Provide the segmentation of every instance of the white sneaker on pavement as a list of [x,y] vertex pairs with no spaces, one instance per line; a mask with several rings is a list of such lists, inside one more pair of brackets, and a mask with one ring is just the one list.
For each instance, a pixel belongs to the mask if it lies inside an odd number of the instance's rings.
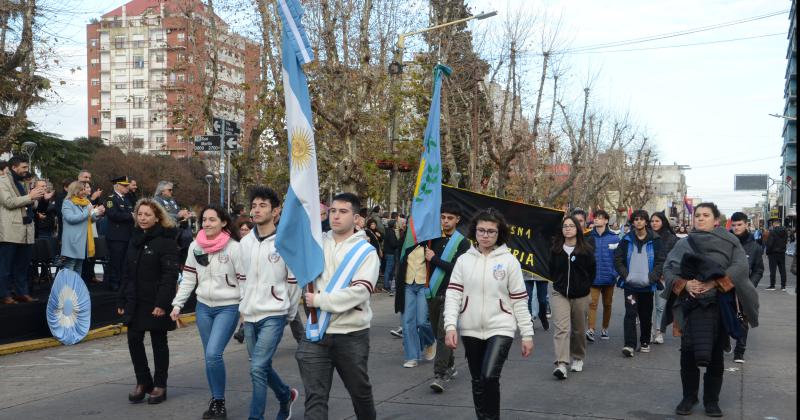
[[583,370],[583,360],[577,359],[573,359],[571,363],[570,371],[575,372],[582,372]]
[[653,341],[656,344],[663,344],[664,342],[663,332],[657,330]]
[[554,369],[553,374],[556,378],[561,379],[566,379],[567,377],[567,371],[566,364],[562,363],[559,363],[557,367]]
[[408,360],[404,362],[403,367],[406,368],[414,368],[418,366],[418,362],[415,360]]

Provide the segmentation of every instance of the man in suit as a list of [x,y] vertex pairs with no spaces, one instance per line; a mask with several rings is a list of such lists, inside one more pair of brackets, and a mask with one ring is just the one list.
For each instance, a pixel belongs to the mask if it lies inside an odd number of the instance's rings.
[[105,204],[108,221],[106,236],[110,257],[108,281],[111,290],[115,291],[119,289],[121,281],[122,266],[134,224],[134,203],[131,203],[128,197],[130,181],[126,175],[111,180],[113,185],[114,193],[108,196]]

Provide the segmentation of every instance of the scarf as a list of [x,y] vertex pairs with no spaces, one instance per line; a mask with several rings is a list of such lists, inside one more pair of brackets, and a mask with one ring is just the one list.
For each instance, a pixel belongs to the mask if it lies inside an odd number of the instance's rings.
[[[91,218],[92,216],[90,211],[87,227],[87,257],[89,258],[94,257],[95,253],[95,246],[93,236],[92,222]],[[90,201],[86,198],[75,196],[70,197],[70,201],[74,204],[78,206],[85,207],[89,205]]]
[[206,253],[211,254],[215,253],[225,248],[226,245],[230,239],[230,234],[222,230],[217,237],[212,240],[208,239],[205,234],[204,230],[201,229],[198,233],[196,239],[197,243]]
[[[27,195],[27,192],[23,184],[24,178],[23,178],[14,172],[10,170],[10,174],[15,185],[21,197]],[[23,224],[26,225],[32,223],[35,219],[33,209],[33,203],[25,207],[26,216],[23,217]]]

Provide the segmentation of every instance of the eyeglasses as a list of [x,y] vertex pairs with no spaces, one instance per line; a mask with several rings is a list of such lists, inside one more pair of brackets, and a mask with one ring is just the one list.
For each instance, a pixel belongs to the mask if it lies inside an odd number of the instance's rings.
[[562,229],[576,229],[576,226],[574,225],[562,225]]
[[491,237],[495,236],[498,234],[498,230],[489,229],[485,229],[479,228],[480,229],[476,229],[476,231],[477,235]]

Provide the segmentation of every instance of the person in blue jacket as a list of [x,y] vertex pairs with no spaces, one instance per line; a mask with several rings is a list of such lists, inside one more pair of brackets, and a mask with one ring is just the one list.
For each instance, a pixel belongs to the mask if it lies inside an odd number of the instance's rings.
[[662,250],[661,238],[649,228],[649,214],[644,210],[635,210],[633,214],[632,228],[623,238],[616,248],[614,257],[616,270],[619,275],[618,287],[624,288],[625,306],[624,329],[624,346],[622,350],[623,355],[627,357],[633,357],[637,339],[636,320],[638,316],[640,326],[639,351],[645,353],[650,351],[650,344],[654,298],[654,293],[657,287],[656,283],[660,280],[665,256]]
[[593,240],[596,265],[596,274],[591,287],[590,294],[591,298],[589,306],[588,327],[585,334],[590,343],[595,341],[595,331],[598,302],[602,294],[603,312],[602,327],[600,335],[600,339],[609,339],[608,331],[611,315],[614,286],[616,282],[618,275],[614,266],[614,253],[620,241],[619,237],[608,228],[609,216],[606,211],[600,209],[595,212],[594,227],[589,234]]

